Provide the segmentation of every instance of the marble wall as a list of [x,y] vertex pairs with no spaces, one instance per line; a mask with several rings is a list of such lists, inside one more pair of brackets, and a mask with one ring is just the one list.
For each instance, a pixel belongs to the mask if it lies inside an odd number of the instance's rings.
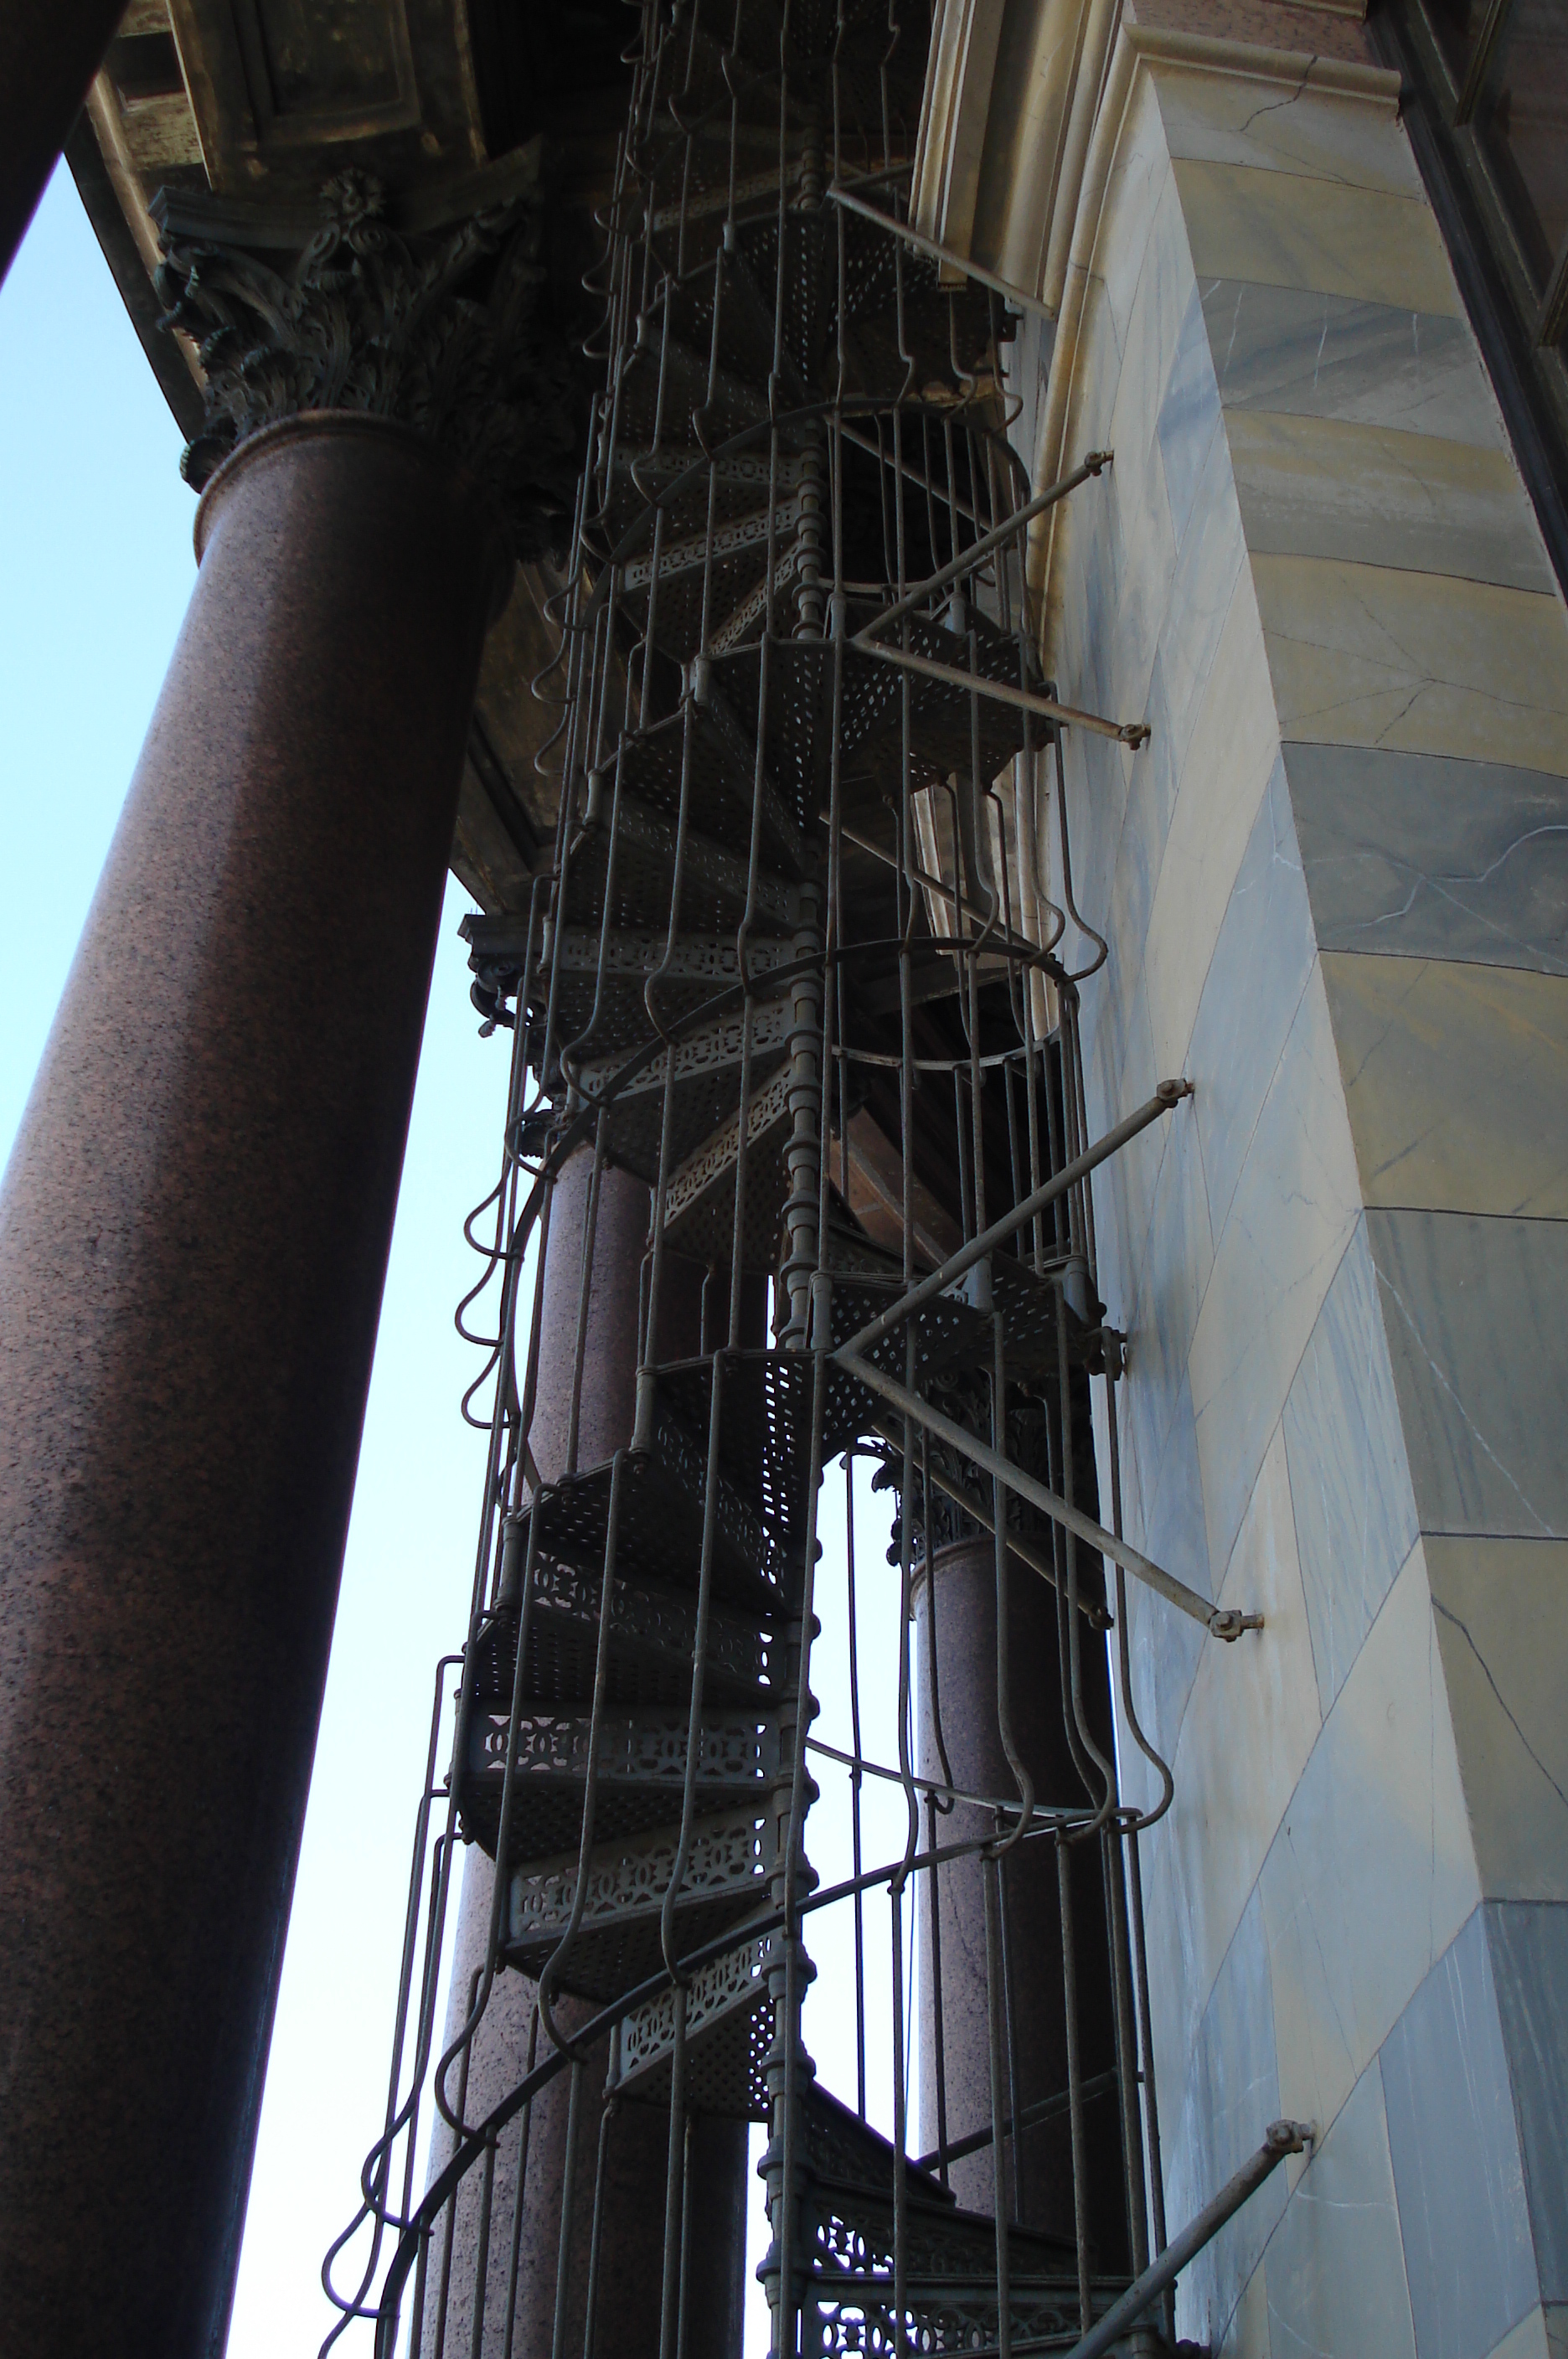
[[1111,948],[1083,993],[1093,1130],[1185,1072],[1196,1093],[1097,1181],[1102,1291],[1131,1339],[1123,1446],[1128,1537],[1214,1600],[1264,1612],[1265,1630],[1223,1647],[1144,1593],[1131,1606],[1137,1700],[1176,1774],[1176,1806],[1144,1842],[1159,2085],[1171,2227],[1192,2213],[1283,2113],[1316,2125],[1313,2152],[1278,2173],[1182,2279],[1180,2331],[1238,2354],[1538,2359],[1568,2351],[1568,623],[1386,80],[1350,66],[1324,83],[1287,57],[1122,28],[1136,49],[1072,354],[1018,345],[1026,430],[1049,367],[1071,368],[1065,458],[1108,445],[1115,466],[1062,510],[1051,558],[1051,664],[1066,701],[1153,726],[1143,751],[1071,734],[1063,768],[1080,907]]

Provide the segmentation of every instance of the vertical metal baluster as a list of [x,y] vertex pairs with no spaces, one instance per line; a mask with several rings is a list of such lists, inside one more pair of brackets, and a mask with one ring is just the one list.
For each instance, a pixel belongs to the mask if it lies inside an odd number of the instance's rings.
[[[527,2210],[528,2167],[531,2140],[532,2098],[522,2106],[518,2136],[518,2153],[508,2266],[506,2307],[505,2315],[502,2359],[513,2359],[516,2327],[522,2227]],[[525,2078],[536,2069],[539,2014],[536,2004],[530,2014],[529,2036],[525,2066]],[[591,2352],[585,2350],[584,2359],[592,2359]]]
[[1070,1845],[1064,1833],[1057,1838],[1059,1910],[1062,1942],[1065,2042],[1067,2053],[1080,2331],[1087,2334],[1093,2320],[1089,2271],[1090,2229],[1087,2177],[1087,2151],[1078,2012]]
[[[608,2145],[612,2125],[619,2109],[618,2100],[612,2095],[602,2106],[596,2156],[583,2332],[583,2359],[594,2359],[604,2190]],[[508,2312],[507,2345],[502,2359],[511,2359],[511,2316]]]
[[566,2359],[576,2171],[585,2064],[575,2056],[570,2066],[568,2114],[565,2157],[561,2193],[561,2212],[557,2273],[551,2343],[551,2359]]
[[687,1990],[684,1981],[677,1980],[674,1990],[674,2036],[671,2061],[659,2359],[677,2359],[680,2320],[684,2180]]
[[857,2112],[864,2122],[866,2113],[866,2038],[864,1897],[858,1883],[863,1869],[862,1819],[863,1752],[860,1701],[855,1535],[854,1457],[847,1451],[844,1458],[845,1488],[846,1585],[852,1745],[855,1765],[851,1770],[852,1873],[857,1882],[853,1899],[855,1957],[857,2096]]
[[988,2071],[999,2359],[1011,2359],[1009,2214],[1007,2160],[1010,2142],[1005,2108],[1003,2046],[1005,2028],[1001,1976],[997,1860],[987,1851],[981,1862],[984,1903]]
[[494,2198],[495,2155],[495,2135],[485,2136],[477,2237],[474,2271],[474,2313],[468,2359],[482,2359],[488,2275],[490,2227]]

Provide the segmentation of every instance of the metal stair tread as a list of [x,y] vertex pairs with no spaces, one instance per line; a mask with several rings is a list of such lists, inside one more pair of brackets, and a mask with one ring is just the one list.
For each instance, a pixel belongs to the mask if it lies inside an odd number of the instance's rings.
[[[616,1536],[615,1571],[637,1582],[694,1590],[700,1573],[707,1451],[667,1410],[656,1419],[651,1448],[627,1451],[622,1472],[623,1495]],[[539,1523],[539,1550],[591,1571],[604,1566],[614,1468],[607,1462],[541,1491],[518,1517],[526,1547],[527,1527],[537,1515]],[[775,1544],[753,1509],[722,1479],[714,1562],[714,1596],[722,1603],[747,1607],[767,1618],[777,1607],[782,1569]]]
[[[637,1836],[595,1841],[588,1856],[588,1891],[580,1929],[558,1971],[561,1986],[587,1996],[609,2000],[662,1967],[661,1913],[680,1834],[678,1811]],[[773,1817],[765,1794],[755,1804],[701,1815],[693,1822],[683,1884],[676,1904],[681,1950],[688,1952],[738,1924],[758,1908],[772,1864]],[[536,1978],[560,1946],[569,1924],[578,1881],[579,1849],[571,1844],[551,1858],[511,1867],[503,1936],[511,1962]]]
[[[592,1715],[534,1710],[519,1713],[506,1864],[549,1859],[580,1839]],[[649,1832],[679,1813],[686,1767],[688,1715],[681,1711],[657,1710],[612,1714],[601,1723],[595,1787],[595,1832],[604,1842]],[[715,1706],[704,1712],[696,1794],[698,1810],[709,1812],[765,1791],[778,1774],[777,1723],[757,1713],[738,1713]],[[511,1712],[500,1710],[473,1713],[458,1795],[464,1828],[492,1857],[496,1853]]]
[[[631,1578],[619,1571],[613,1582],[605,1699],[614,1708],[681,1707],[689,1696],[695,1624],[695,1594],[691,1588]],[[529,1707],[589,1705],[594,1684],[603,1563],[586,1568],[542,1552],[534,1560],[522,1696]],[[715,1707],[750,1709],[764,1716],[776,1700],[768,1680],[777,1647],[770,1621],[719,1603],[710,1607],[704,1693]],[[475,1643],[474,1697],[480,1706],[493,1701],[509,1709],[517,1667],[517,1612],[502,1604],[488,1616]]]

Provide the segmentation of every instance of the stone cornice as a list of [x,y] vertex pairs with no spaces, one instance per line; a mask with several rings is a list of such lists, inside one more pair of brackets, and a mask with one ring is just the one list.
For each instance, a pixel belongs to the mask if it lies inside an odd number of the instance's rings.
[[1120,35],[1134,60],[1236,80],[1263,82],[1363,101],[1390,113],[1397,111],[1401,78],[1394,71],[1305,49],[1278,49],[1236,40],[1136,23],[1124,23]]

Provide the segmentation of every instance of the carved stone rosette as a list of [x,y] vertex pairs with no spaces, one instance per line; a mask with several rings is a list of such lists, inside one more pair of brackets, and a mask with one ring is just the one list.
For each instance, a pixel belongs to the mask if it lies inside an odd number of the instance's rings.
[[580,460],[579,386],[568,344],[550,320],[541,249],[543,201],[538,190],[437,232],[400,234],[387,223],[385,192],[372,175],[350,168],[323,189],[324,221],[287,273],[247,248],[208,239],[169,238],[155,284],[167,310],[160,324],[196,342],[205,380],[206,419],[182,455],[181,473],[198,491],[241,444],[265,427],[308,410],[350,411],[398,422],[427,439],[483,487],[521,561],[560,551],[567,540]]

